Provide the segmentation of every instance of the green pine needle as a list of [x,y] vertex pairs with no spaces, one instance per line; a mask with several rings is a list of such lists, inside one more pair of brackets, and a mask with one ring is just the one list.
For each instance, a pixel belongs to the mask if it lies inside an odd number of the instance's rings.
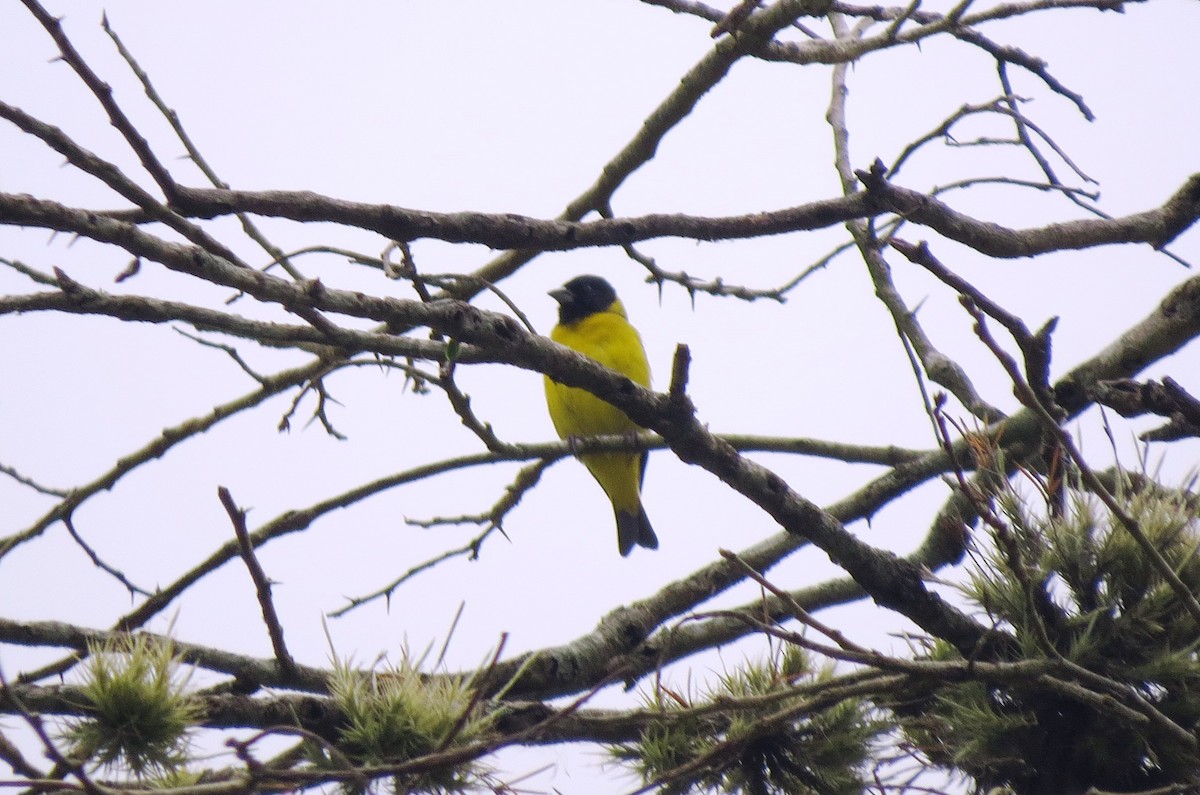
[[91,716],[68,724],[63,734],[72,758],[108,768],[126,768],[139,778],[176,772],[188,759],[189,731],[201,717],[201,708],[186,694],[187,678],[177,676],[179,662],[170,644],[144,635],[122,635],[102,644],[90,645],[82,689]]
[[657,781],[683,765],[705,756],[710,761],[692,775],[664,781],[661,792],[672,793],[704,791],[827,795],[861,793],[867,784],[863,777],[877,737],[886,729],[864,700],[845,699],[829,707],[769,721],[765,718],[810,695],[806,690],[790,694],[798,685],[814,685],[832,678],[832,669],[814,670],[805,651],[790,644],[771,657],[722,676],[712,691],[688,707],[723,707],[701,717],[685,709],[679,698],[667,698],[660,689],[649,706],[663,714],[663,720],[651,722],[638,741],[610,748],[613,757],[632,766],[646,784]]
[[[340,732],[339,748],[356,763],[369,766],[395,764],[479,740],[491,729],[492,718],[473,704],[474,694],[467,680],[446,675],[425,676],[405,654],[399,665],[390,670],[366,674],[350,667],[349,663],[335,662],[330,693],[345,716],[345,723]],[[471,763],[425,773],[394,786],[399,791],[461,792],[468,790],[483,775],[478,765]],[[317,763],[339,768],[338,760],[320,757]]]
[[[995,623],[1014,635],[1025,657],[1053,662],[1061,658],[1120,684],[1191,733],[1200,728],[1200,631],[1182,596],[1161,573],[1121,521],[1096,500],[1075,490],[1059,516],[1033,510],[1011,489],[995,497],[1001,521],[990,529],[990,543],[982,544],[965,594]],[[1088,702],[1029,682],[1005,685],[970,682],[943,689],[906,715],[907,736],[934,764],[969,773],[980,787],[1013,786],[1018,790],[1050,786],[1045,777],[1055,770],[1071,770],[1073,784],[1111,789],[1150,789],[1200,775],[1200,763],[1187,745],[1152,724],[1133,726]],[[1193,495],[1149,483],[1135,489],[1127,475],[1118,472],[1117,496],[1121,506],[1192,594],[1200,594],[1200,518]],[[930,659],[957,657],[944,643],[926,656]]]

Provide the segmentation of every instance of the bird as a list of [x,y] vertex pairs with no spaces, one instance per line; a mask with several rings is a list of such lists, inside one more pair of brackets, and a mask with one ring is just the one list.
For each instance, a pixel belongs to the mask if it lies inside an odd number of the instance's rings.
[[[580,275],[548,293],[558,304],[558,321],[551,333],[552,340],[576,351],[648,388],[650,384],[650,369],[640,335],[630,323],[623,305],[609,282],[595,275]],[[581,460],[609,497],[614,509],[620,554],[628,557],[635,545],[657,550],[659,542],[642,504],[640,491],[648,455],[643,451],[581,454]],[[551,420],[559,437],[570,441],[578,437],[601,435],[639,434],[640,428],[620,410],[585,390],[563,385],[545,375],[544,381],[547,405]]]

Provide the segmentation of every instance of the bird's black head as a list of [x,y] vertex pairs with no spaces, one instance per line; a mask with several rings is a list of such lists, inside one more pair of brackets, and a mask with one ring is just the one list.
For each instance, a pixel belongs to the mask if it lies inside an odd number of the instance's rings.
[[571,324],[596,313],[608,310],[618,300],[614,288],[603,278],[592,275],[582,275],[569,280],[563,287],[548,292],[559,304],[559,322],[563,324]]

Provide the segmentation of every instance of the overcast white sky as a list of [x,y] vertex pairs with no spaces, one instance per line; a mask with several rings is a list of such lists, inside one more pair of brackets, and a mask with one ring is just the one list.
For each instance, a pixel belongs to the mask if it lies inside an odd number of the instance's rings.
[[[108,18],[223,179],[241,189],[306,189],[341,198],[434,210],[475,210],[552,217],[587,186],[712,43],[706,22],[631,1],[549,2],[253,3],[104,3]],[[783,305],[710,298],[646,285],[641,267],[616,249],[543,255],[502,286],[545,334],[555,310],[545,291],[582,272],[612,280],[642,333],[661,389],[677,342],[693,348],[692,398],[713,430],[929,448],[933,443],[909,364],[858,259],[844,256],[800,286]],[[474,562],[455,560],[405,586],[387,607],[381,600],[328,624],[337,651],[361,661],[441,642],[461,602],[466,606],[447,659],[451,668],[473,667],[507,631],[511,653],[567,641],[587,631],[611,608],[643,597],[712,560],[718,547],[743,548],[775,532],[771,519],[702,472],[656,452],[645,484],[645,504],[663,543],[659,552],[618,557],[608,502],[581,466],[569,460],[552,467]],[[355,485],[420,463],[482,449],[436,394],[413,396],[395,374],[364,368],[332,377],[333,420],[348,442],[306,424],[307,400],[288,434],[275,431],[291,393],[193,440],[88,502],[75,518],[79,530],[106,559],[146,589],[170,582],[232,536],[215,489],[224,484],[250,512],[251,527]],[[113,320],[44,316],[0,317],[0,463],[61,489],[87,482],[162,430],[254,388],[229,358],[161,327],[123,327]],[[1184,0],[1155,0],[1119,15],[1077,10],[988,26],[989,36],[1047,59],[1054,76],[1085,97],[1098,119],[1087,124],[1064,99],[1014,69],[1015,89],[1030,100],[1028,112],[1100,186],[1103,210],[1118,215],[1156,207],[1199,168],[1196,43],[1200,6]],[[743,60],[614,197],[617,215],[665,212],[723,215],[781,208],[839,194],[826,114],[831,69]],[[513,466],[457,473],[386,493],[261,549],[293,652],[305,664],[328,662],[321,616],[477,531],[409,528],[403,520],[481,511],[492,505],[517,469]],[[1054,373],[1060,375],[1149,311],[1189,271],[1144,247],[1109,248],[1029,261],[986,261],[943,243],[939,255],[1033,327],[1060,314]],[[940,39],[866,58],[849,76],[851,145],[854,167],[886,161],[964,102],[983,102],[999,94],[993,61],[957,42]],[[53,124],[150,185],[95,103],[24,7],[0,3],[0,99]],[[93,567],[60,526],[0,562],[3,615],[106,627],[131,606],[127,591]],[[760,288],[778,285],[825,255],[845,234],[836,230],[735,243],[656,240],[641,247],[668,269]],[[0,229],[0,254],[105,289],[220,303],[225,297],[147,263],[135,279],[114,285],[129,256],[37,230]],[[205,579],[151,627],[193,642],[271,656],[247,572],[235,561]],[[52,3],[76,45],[182,183],[204,183],[100,30],[100,3]],[[987,399],[1010,411],[1016,402],[949,292],[895,256],[896,282],[942,350],[966,365]],[[101,209],[123,206],[107,189],[61,164],[62,158],[7,124],[0,126],[0,189]],[[553,437],[535,374],[487,365],[460,374],[477,410],[508,441],[545,441]],[[899,183],[922,191],[971,174],[1037,178],[1027,158],[999,148],[964,149],[935,145],[906,168]],[[965,212],[1018,227],[1085,215],[1062,199],[1007,188],[975,188],[948,199]],[[780,456],[760,456],[806,497],[824,505],[861,487],[879,469]],[[947,491],[933,483],[854,528],[880,546],[909,552]],[[387,241],[355,230],[264,221],[261,228],[284,250],[324,243],[378,255]],[[529,786],[573,792],[607,792],[591,759],[539,749],[512,770],[563,761]],[[411,298],[406,286],[335,256],[309,256],[298,267],[331,285]],[[424,241],[413,245],[418,265],[428,273],[471,271],[496,255],[486,249]],[[26,528],[53,503],[0,475],[0,536]],[[815,583],[838,572],[811,549],[772,572],[788,588]],[[899,624],[863,605],[851,611],[859,638],[891,651]],[[1150,368],[1200,391],[1195,349]],[[299,357],[243,346],[243,356],[262,373],[301,362]],[[267,259],[225,219],[211,228],[252,263]],[[1197,463],[1195,442],[1170,447],[1166,466],[1174,478]],[[48,657],[3,646],[0,661],[7,675]],[[1183,259],[1200,264],[1200,234],[1193,229],[1171,247]],[[0,289],[9,294],[34,290],[25,278],[0,267]],[[1105,461],[1103,437],[1084,433],[1089,450]],[[741,587],[719,603],[740,605],[756,592]],[[719,662],[684,663],[697,681]],[[1008,132],[994,122],[964,128],[973,134]],[[1147,424],[1119,422],[1123,441]],[[725,659],[763,652],[758,640]]]

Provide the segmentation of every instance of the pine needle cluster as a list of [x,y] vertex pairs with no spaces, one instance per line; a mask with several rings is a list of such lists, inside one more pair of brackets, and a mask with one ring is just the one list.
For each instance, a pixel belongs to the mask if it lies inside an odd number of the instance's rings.
[[[449,675],[427,676],[405,655],[398,665],[388,670],[365,674],[346,663],[335,663],[331,681],[331,695],[345,719],[339,734],[338,749],[356,765],[369,766],[395,765],[477,741],[490,730],[493,721],[477,704],[469,680]],[[417,791],[443,793],[466,791],[479,781],[482,771],[477,763],[432,767],[426,771],[389,781],[397,792]],[[330,756],[322,749],[314,748],[315,761],[321,766],[337,770],[345,761]]]
[[[1108,790],[1144,790],[1200,776],[1200,755],[1182,738],[1200,728],[1200,628],[1187,602],[1200,594],[1200,526],[1195,495],[1150,484],[1135,489],[1124,476],[1116,493],[1121,508],[1184,585],[1173,584],[1129,530],[1128,523],[1089,496],[1075,492],[1060,515],[1037,515],[1011,490],[996,501],[1003,514],[964,591],[971,601],[1016,639],[1023,659],[1044,660],[1066,673],[1055,686],[1039,678],[1010,684],[965,683],[939,689],[922,717],[908,726],[910,739],[937,765],[966,772],[983,789],[1006,784],[1022,791],[1083,792],[1093,785]],[[931,657],[946,659],[958,657],[947,645],[937,645]]]
[[139,778],[166,775],[179,771],[188,760],[189,732],[201,716],[201,708],[186,693],[188,677],[178,675],[179,661],[170,643],[144,635],[118,635],[103,643],[91,645],[81,687],[89,717],[68,723],[62,734],[70,757],[84,764],[129,771]]
[[815,670],[804,650],[791,644],[762,662],[748,663],[741,669],[723,676],[706,695],[691,702],[660,687],[651,704],[663,717],[650,723],[637,742],[611,747],[613,757],[634,767],[645,783],[660,782],[662,792],[785,793],[792,795],[856,795],[864,790],[864,774],[877,737],[885,729],[864,700],[849,698],[810,708],[804,699],[812,697],[811,687],[831,679],[832,669]]

